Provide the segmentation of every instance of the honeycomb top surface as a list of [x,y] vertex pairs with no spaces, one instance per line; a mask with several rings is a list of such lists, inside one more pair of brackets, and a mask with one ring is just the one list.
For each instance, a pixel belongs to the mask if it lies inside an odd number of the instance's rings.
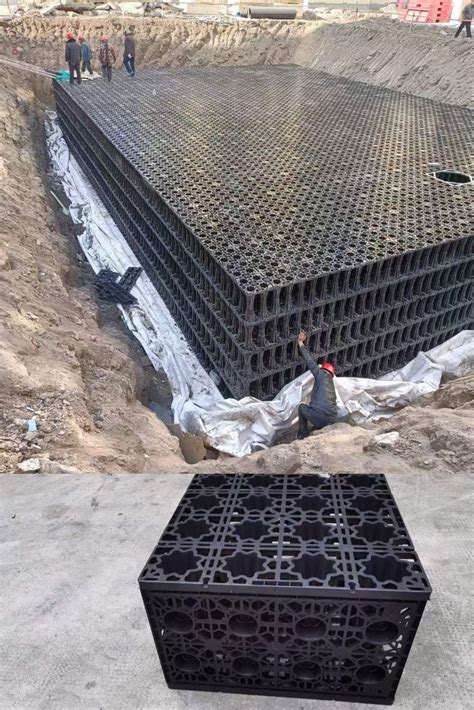
[[97,80],[82,83],[81,87],[60,83],[57,89],[68,93],[168,204],[245,293],[260,292],[472,234],[472,184],[445,183],[432,176],[430,164],[439,163],[443,169],[471,173],[468,145],[474,122],[469,110],[294,66],[261,66],[141,71],[134,79],[116,74],[112,83]]
[[140,577],[140,585],[156,589],[166,589],[226,592],[230,590],[266,594],[407,598],[427,599],[432,591],[384,475],[348,475],[326,476],[314,474],[262,475],[239,474],[223,475],[210,474],[194,477]]

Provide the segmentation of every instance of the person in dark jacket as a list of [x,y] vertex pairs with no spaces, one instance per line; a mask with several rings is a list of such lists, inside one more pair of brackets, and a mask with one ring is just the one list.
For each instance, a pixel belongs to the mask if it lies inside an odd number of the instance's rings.
[[124,33],[125,38],[124,47],[124,51],[123,62],[127,73],[131,76],[135,76],[135,40],[132,32],[129,31]]
[[106,36],[102,36],[100,40],[99,59],[102,69],[102,74],[104,79],[106,78],[110,82],[112,78],[112,67],[116,60],[116,56],[114,51],[108,44],[108,39]]
[[314,428],[319,429],[335,422],[337,417],[337,399],[333,379],[336,370],[331,363],[325,362],[319,367],[305,346],[306,333],[301,331],[297,340],[298,346],[306,364],[313,375],[315,380],[309,405],[301,403],[298,410],[299,418],[298,439],[304,439],[309,433],[308,423],[312,424]]
[[455,39],[459,36],[464,28],[466,30],[466,34],[468,38],[472,38],[471,29],[471,24],[473,19],[474,11],[474,3],[467,3],[463,8],[461,14],[461,22],[455,34]]
[[87,70],[90,75],[93,75],[93,71],[91,67],[92,51],[89,44],[85,40],[84,36],[80,35],[79,34],[78,39],[81,49],[82,61],[82,65],[81,69],[83,74]]
[[81,47],[76,41],[75,36],[73,32],[68,32],[66,36],[65,55],[65,60],[69,67],[69,81],[71,85],[74,83],[74,73],[76,73],[77,79],[77,83],[81,85],[81,73],[80,69],[81,55]]

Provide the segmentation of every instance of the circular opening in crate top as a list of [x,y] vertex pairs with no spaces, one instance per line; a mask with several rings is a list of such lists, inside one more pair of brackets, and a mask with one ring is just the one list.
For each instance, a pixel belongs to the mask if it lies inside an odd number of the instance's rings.
[[438,180],[449,183],[459,185],[472,183],[473,179],[472,176],[462,172],[453,170],[441,170],[433,173],[433,176]]

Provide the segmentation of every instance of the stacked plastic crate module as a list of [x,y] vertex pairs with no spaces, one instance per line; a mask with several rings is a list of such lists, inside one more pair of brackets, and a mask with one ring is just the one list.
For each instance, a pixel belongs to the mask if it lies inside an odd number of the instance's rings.
[[391,704],[431,588],[387,483],[383,475],[232,475],[195,475],[138,580],[166,681],[173,688],[349,700]]
[[305,370],[295,341],[300,328],[308,330],[310,350],[335,364],[339,374],[375,377],[403,365],[420,350],[432,348],[471,324],[472,285],[468,273],[472,256],[472,221],[469,213],[472,191],[463,136],[472,132],[472,119],[468,110],[292,66],[143,71],[132,81],[118,75],[111,84],[85,81],[81,87],[55,83],[58,115],[66,140],[205,367],[220,374],[224,394],[269,398]]

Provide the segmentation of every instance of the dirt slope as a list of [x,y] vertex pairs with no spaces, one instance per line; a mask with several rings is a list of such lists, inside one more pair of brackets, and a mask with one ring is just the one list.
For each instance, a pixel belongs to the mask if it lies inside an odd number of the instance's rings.
[[[444,385],[438,392],[402,410],[390,419],[380,423],[357,427],[344,423],[339,423],[311,435],[308,439],[274,447],[266,451],[254,454],[243,460],[230,460],[198,464],[192,468],[194,472],[214,471],[218,472],[241,471],[257,473],[274,472],[282,473],[319,471],[324,472],[414,473],[424,470],[441,474],[454,474],[461,471],[474,470],[474,420],[473,416],[474,400],[474,373]],[[390,446],[379,444],[376,437],[387,432],[398,432],[397,442]]]
[[[177,443],[162,423],[137,399],[143,382],[143,373],[136,364],[137,355],[111,311],[104,326],[87,271],[76,266],[74,236],[61,232],[51,198],[45,187],[42,149],[37,152],[42,140],[42,125],[37,122],[35,111],[37,104],[31,89],[16,85],[13,78],[4,72],[0,93],[0,471],[12,470],[22,458],[48,455],[51,459],[85,471],[120,471],[165,470],[181,460]],[[39,434],[27,438],[21,422],[37,414]]]
[[237,21],[219,22],[179,19],[101,17],[79,18],[53,18],[29,17],[0,28],[0,53],[8,54],[13,46],[21,47],[27,60],[44,66],[56,68],[63,65],[63,44],[66,31],[72,28],[85,34],[97,46],[100,34],[106,33],[117,50],[120,64],[124,28],[134,27],[137,44],[138,64],[148,67],[219,64],[296,63],[351,78],[389,87],[445,102],[466,105],[473,100],[470,78],[472,68],[471,43],[461,39],[453,41],[453,31],[431,26],[410,26],[388,18],[368,19],[354,22],[344,14],[339,21],[297,22],[241,22]]

